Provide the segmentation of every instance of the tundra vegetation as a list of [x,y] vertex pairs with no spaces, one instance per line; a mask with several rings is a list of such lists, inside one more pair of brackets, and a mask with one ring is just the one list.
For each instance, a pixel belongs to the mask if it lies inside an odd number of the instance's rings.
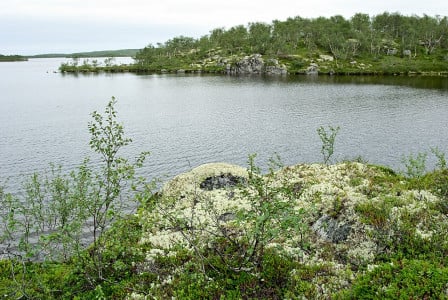
[[[119,150],[131,142],[124,134],[123,126],[118,121],[113,98],[102,114],[94,112],[88,127],[91,134],[90,146],[101,162],[96,167],[87,160],[68,175],[55,166],[44,175],[34,174],[26,181],[23,194],[11,194],[0,188],[1,224],[0,297],[6,299],[252,299],[448,299],[448,171],[444,152],[435,148],[431,149],[438,162],[435,169],[428,172],[425,168],[426,154],[413,154],[403,158],[406,171],[396,172],[386,167],[351,161],[328,164],[339,128],[330,126],[328,131],[323,127],[317,129],[322,141],[323,163],[283,166],[279,157],[273,157],[266,174],[256,165],[256,155],[249,155],[247,168],[221,163],[207,164],[175,177],[157,191],[152,184],[135,175],[148,153],[144,152],[133,162],[119,156]],[[133,201],[139,206],[134,213],[124,214],[125,206]]]
[[396,13],[385,13],[373,16],[358,13],[348,19],[339,15],[309,19],[298,16],[289,18],[283,21],[275,20],[269,24],[257,22],[227,28],[215,28],[207,35],[197,38],[182,36],[175,37],[163,43],[149,44],[135,54],[135,64],[128,66],[119,66],[109,67],[105,66],[77,65],[69,62],[61,65],[61,72],[92,72],[101,71],[118,72],[122,71],[143,72],[216,72],[220,73],[237,70],[242,61],[255,57],[263,67],[255,72],[270,72],[273,65],[291,74],[306,74],[310,67],[324,74],[439,74],[446,75],[448,62],[448,18],[440,16],[407,16]]

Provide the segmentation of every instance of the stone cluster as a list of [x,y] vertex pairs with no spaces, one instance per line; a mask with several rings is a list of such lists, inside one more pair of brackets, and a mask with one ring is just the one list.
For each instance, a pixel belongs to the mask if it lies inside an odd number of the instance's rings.
[[287,74],[287,69],[285,65],[279,64],[278,60],[274,59],[270,59],[265,62],[260,54],[255,54],[250,56],[246,56],[236,62],[232,65],[228,65],[227,72],[234,74],[260,74],[264,73],[271,74]]

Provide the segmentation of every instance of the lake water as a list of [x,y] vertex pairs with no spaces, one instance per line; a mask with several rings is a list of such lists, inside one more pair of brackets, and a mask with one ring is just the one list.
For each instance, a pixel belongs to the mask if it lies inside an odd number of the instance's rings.
[[62,74],[55,72],[64,59],[33,59],[27,62],[0,63],[0,182],[15,190],[26,174],[47,169],[50,163],[61,164],[66,171],[74,168],[87,156],[91,156],[87,126],[92,110],[102,111],[112,96],[118,99],[117,109],[126,133],[135,141],[121,154],[131,157],[144,150],[150,150],[151,154],[143,171],[148,178],[168,176],[168,178],[198,165],[210,162],[227,162],[245,166],[248,154],[258,152],[258,160],[264,167],[269,157],[278,152],[285,164],[321,161],[320,140],[316,132],[317,127],[330,125],[342,127],[336,139],[334,159],[339,160],[360,156],[372,163],[387,165],[400,170],[403,155],[427,151],[432,147],[437,147],[448,153],[448,78],[388,77],[310,77],[181,75],[91,74],[84,75]]

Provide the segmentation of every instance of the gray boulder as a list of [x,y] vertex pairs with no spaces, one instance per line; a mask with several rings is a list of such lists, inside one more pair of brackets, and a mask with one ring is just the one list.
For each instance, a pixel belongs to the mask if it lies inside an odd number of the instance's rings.
[[327,215],[323,215],[313,224],[312,228],[315,233],[322,239],[330,242],[337,243],[345,241],[348,237],[351,231],[351,226],[348,224],[339,223],[337,220]]
[[253,73],[258,74],[262,73],[264,64],[264,60],[262,58],[260,54],[253,54],[255,55],[245,57],[234,64],[233,68],[231,68],[231,72],[233,73],[240,74],[251,74]]
[[315,63],[311,63],[309,67],[306,70],[306,74],[309,75],[317,75],[319,70],[318,65]]
[[253,55],[245,57],[233,64],[230,68],[226,68],[228,73],[237,74],[261,74],[265,73],[270,74],[276,74],[280,75],[282,74],[286,74],[287,72],[286,66],[279,64],[278,60],[274,59],[270,59],[265,62],[261,54],[253,54]]
[[410,58],[412,54],[411,50],[407,49],[403,50],[403,56],[409,57]]

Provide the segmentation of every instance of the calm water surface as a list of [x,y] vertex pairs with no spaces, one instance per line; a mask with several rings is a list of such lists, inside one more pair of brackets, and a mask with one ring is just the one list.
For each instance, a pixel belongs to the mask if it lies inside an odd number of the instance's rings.
[[341,127],[335,146],[335,159],[353,158],[360,155],[369,162],[387,165],[400,170],[403,155],[425,151],[436,146],[448,153],[448,78],[370,77],[274,77],[252,76],[167,75],[104,74],[67,75],[55,73],[62,59],[34,59],[27,62],[0,63],[0,180],[12,189],[17,188],[24,175],[47,169],[50,163],[61,164],[66,171],[74,168],[87,156],[91,156],[87,126],[92,110],[102,111],[112,96],[118,99],[117,109],[126,132],[135,141],[121,154],[131,157],[144,150],[152,151],[143,173],[149,178],[175,175],[203,163],[222,161],[245,166],[248,154],[256,152],[262,166],[276,151],[285,164],[321,161],[320,140],[315,130],[320,126],[332,125]]

